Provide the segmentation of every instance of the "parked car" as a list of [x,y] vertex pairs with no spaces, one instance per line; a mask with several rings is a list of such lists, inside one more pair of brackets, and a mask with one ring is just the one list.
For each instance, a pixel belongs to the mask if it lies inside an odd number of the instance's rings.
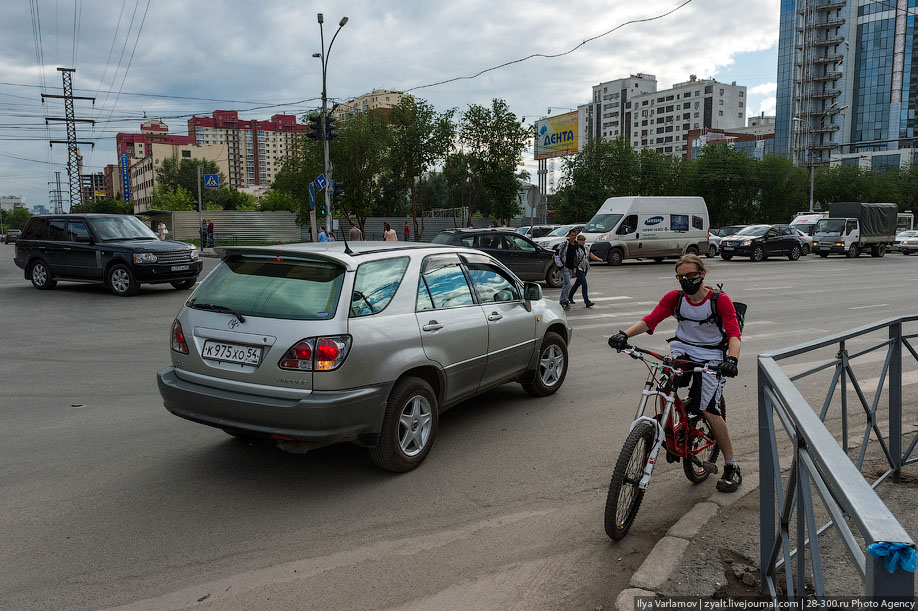
[[516,229],[516,232],[520,234],[533,239],[542,237],[547,235],[560,225],[555,224],[545,224],[541,225],[524,226]]
[[2,237],[2,242],[8,244],[15,243],[21,234],[21,230],[17,229],[9,229]]
[[350,441],[368,447],[373,461],[383,469],[400,472],[415,468],[428,456],[436,436],[441,412],[502,383],[518,382],[533,396],[547,396],[561,388],[568,370],[568,347],[572,333],[559,303],[543,299],[539,284],[524,283],[492,257],[477,250],[418,243],[358,242],[347,245],[339,242],[225,249],[223,260],[197,288],[173,322],[171,334],[172,364],[156,374],[165,409],[180,417],[223,430],[234,436],[300,441],[308,445]]
[[889,248],[889,250],[894,251],[902,251],[901,246],[902,242],[907,239],[918,236],[918,230],[905,230],[907,231],[902,231],[897,234],[893,243]]
[[753,225],[745,227],[735,234],[724,238],[721,243],[721,257],[725,260],[730,260],[735,256],[748,256],[753,261],[761,261],[771,256],[785,255],[794,262],[800,258],[802,250],[797,232],[791,226],[784,224],[777,225]]
[[541,247],[553,250],[560,244],[568,240],[568,235],[571,230],[575,230],[579,234],[585,227],[585,223],[573,224],[561,225],[545,236],[540,238],[535,238],[533,241]]
[[903,255],[910,255],[918,251],[918,234],[912,236],[906,237],[899,246],[899,250],[901,251]]
[[203,265],[193,244],[175,241],[162,241],[142,222],[132,215],[104,214],[37,215],[30,219],[16,243],[14,259],[16,265],[24,270],[24,278],[30,280],[35,288],[43,290],[54,288],[58,280],[99,283],[104,283],[116,296],[129,296],[135,294],[142,283],[169,283],[177,289],[184,290],[194,287]]
[[734,234],[741,229],[748,225],[732,225],[710,230],[708,244],[709,242],[709,247],[706,256],[710,258],[716,256],[719,251],[721,241],[723,238]]
[[813,236],[807,233],[800,228],[792,226],[794,230],[798,235],[801,245],[801,255],[804,256],[808,255],[812,250]]
[[562,285],[561,271],[552,263],[553,252],[539,246],[532,240],[512,231],[495,229],[448,229],[441,232],[433,238],[432,243],[446,245],[462,246],[479,249],[493,256],[524,281],[544,281],[549,287],[557,288]]

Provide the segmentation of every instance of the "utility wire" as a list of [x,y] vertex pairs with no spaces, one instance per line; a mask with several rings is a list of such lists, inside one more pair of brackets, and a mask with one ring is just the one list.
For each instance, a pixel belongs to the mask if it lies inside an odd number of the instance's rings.
[[694,0],[685,0],[682,4],[667,12],[653,17],[631,20],[624,22],[613,28],[605,32],[584,40],[569,50],[567,51],[555,54],[547,54],[537,53],[518,59],[509,61],[499,65],[485,69],[473,75],[457,77],[429,84],[412,87],[404,90],[404,93],[420,89],[432,87],[462,80],[471,80],[491,71],[493,71],[537,57],[548,58],[555,58],[564,56],[570,54],[590,42],[606,36],[611,33],[626,26],[638,23],[648,22],[661,19],[676,12]]

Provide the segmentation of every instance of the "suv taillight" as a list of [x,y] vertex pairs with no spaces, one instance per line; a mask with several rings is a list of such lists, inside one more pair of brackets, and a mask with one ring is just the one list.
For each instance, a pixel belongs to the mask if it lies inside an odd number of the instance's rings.
[[308,338],[301,340],[285,353],[278,365],[281,369],[305,371],[315,370],[320,371],[330,371],[338,368],[345,360],[349,352],[352,338],[348,335]]
[[189,351],[183,332],[181,325],[176,318],[172,326],[171,346],[172,350],[187,355]]

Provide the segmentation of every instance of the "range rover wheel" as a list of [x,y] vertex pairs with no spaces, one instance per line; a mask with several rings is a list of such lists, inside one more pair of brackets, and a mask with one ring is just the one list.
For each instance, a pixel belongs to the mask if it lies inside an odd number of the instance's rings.
[[189,289],[193,287],[197,281],[197,278],[192,278],[186,280],[169,282],[173,287],[179,290],[185,290]]
[[115,264],[109,271],[106,280],[111,292],[118,296],[131,296],[137,293],[138,287],[129,268],[122,264]]
[[47,290],[52,289],[56,286],[56,282],[51,275],[50,271],[45,262],[40,259],[31,264],[29,275],[32,283],[35,288],[41,290]]
[[558,390],[563,383],[568,369],[568,355],[567,346],[562,337],[555,333],[549,332],[545,336],[540,349],[540,353],[536,370],[528,381],[521,382],[523,387],[530,395],[541,397],[552,394]]
[[555,265],[551,264],[545,279],[547,285],[551,288],[558,288],[562,286],[563,280],[561,269]]
[[385,470],[396,472],[406,472],[415,468],[425,459],[433,444],[436,435],[438,422],[438,407],[436,397],[430,385],[420,378],[408,377],[397,382],[388,399],[378,445],[370,449],[370,455],[375,464]]

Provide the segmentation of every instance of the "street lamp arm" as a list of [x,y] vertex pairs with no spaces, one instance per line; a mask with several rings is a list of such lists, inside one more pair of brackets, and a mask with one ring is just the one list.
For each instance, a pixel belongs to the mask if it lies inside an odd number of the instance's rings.
[[341,23],[341,24],[334,35],[330,43],[327,51],[325,54],[325,60],[327,64],[327,58],[330,53],[331,49],[338,34],[341,30],[343,27],[344,23]]

